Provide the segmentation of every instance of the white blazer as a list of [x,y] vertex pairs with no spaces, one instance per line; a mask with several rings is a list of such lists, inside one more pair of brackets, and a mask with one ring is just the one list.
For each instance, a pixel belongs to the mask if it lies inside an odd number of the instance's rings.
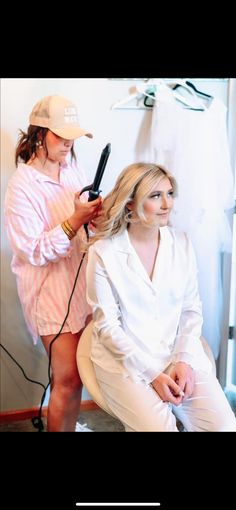
[[196,260],[191,243],[186,234],[169,227],[161,227],[160,232],[160,244],[151,281],[139,257],[129,239],[127,230],[109,239],[96,241],[89,249],[87,272],[87,299],[93,310],[94,324],[91,353],[91,360],[109,372],[123,373],[125,377],[130,376],[135,380],[142,379],[149,383],[172,362],[184,361],[197,370],[211,371],[211,364],[204,352],[200,339],[202,322],[201,304],[198,293]]

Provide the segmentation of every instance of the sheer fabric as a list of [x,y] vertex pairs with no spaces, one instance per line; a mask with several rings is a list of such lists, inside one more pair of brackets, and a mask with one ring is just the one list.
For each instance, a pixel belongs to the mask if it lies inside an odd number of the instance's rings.
[[165,166],[176,177],[178,184],[178,196],[175,201],[175,207],[170,221],[174,227],[188,233],[194,245],[199,271],[199,289],[203,307],[203,333],[217,358],[219,352],[222,303],[221,255],[223,251],[230,252],[232,235],[228,218],[229,209],[234,206],[233,193],[233,176],[230,164],[230,159],[226,125],[226,117],[227,109],[219,97],[206,102],[207,107],[203,112],[186,108],[176,101],[170,89],[166,88],[158,94],[153,109],[150,138],[146,156],[148,160]]

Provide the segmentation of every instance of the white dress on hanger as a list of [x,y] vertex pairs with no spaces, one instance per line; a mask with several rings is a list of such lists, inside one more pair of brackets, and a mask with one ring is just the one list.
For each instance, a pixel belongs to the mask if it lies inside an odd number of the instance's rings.
[[175,207],[171,217],[171,222],[173,226],[188,233],[193,243],[197,258],[199,273],[199,289],[203,307],[203,334],[213,349],[215,357],[218,357],[221,334],[220,330],[222,305],[221,253],[231,251],[232,235],[226,211],[233,207],[233,176],[231,168],[226,125],[226,107],[219,98],[213,98],[205,103],[205,111],[189,109],[177,102],[170,88],[166,87],[158,92],[153,110],[148,160],[165,166],[176,178],[178,186],[178,196],[175,200]]

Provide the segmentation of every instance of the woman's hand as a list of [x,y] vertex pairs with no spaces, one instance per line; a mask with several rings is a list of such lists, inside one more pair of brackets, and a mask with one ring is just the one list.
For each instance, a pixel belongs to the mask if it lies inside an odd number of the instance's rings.
[[171,369],[169,373],[170,377],[178,384],[180,388],[184,393],[183,401],[184,400],[185,400],[192,395],[194,387],[194,372],[191,366],[183,362],[177,362]]
[[84,202],[80,200],[80,194],[76,192],[75,196],[74,203],[75,210],[72,216],[68,220],[72,228],[76,231],[84,224],[88,223],[92,220],[96,219],[101,215],[102,207],[102,198],[99,196],[97,199],[90,202]]
[[153,380],[151,384],[154,389],[158,394],[164,402],[169,402],[175,405],[179,405],[182,401],[181,390],[180,386],[175,382],[173,378],[168,375],[164,373],[161,373],[158,377]]

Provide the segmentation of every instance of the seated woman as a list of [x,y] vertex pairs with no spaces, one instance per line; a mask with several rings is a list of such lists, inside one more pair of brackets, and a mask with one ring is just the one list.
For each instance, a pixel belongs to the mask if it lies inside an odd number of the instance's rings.
[[187,431],[236,431],[236,419],[220,385],[212,371],[212,366],[204,351],[200,340],[202,324],[201,304],[198,292],[196,260],[191,242],[187,235],[170,227],[168,223],[176,192],[176,183],[172,175],[162,167],[152,164],[137,163],[129,166],[121,173],[114,187],[104,200],[102,215],[97,223],[97,232],[91,242],[87,271],[87,299],[93,310],[94,326],[92,341],[91,357],[102,393],[111,411],[123,424],[127,431],[177,431],[176,418],[180,419]]

